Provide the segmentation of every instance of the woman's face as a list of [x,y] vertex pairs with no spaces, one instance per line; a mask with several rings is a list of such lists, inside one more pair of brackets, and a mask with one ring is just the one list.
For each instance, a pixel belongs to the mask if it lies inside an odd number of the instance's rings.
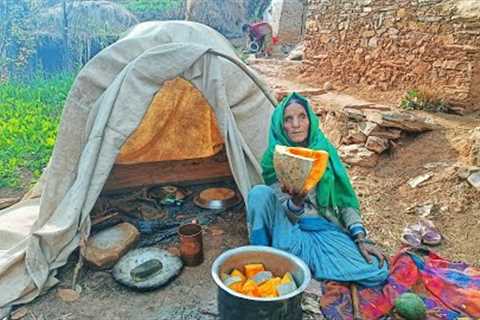
[[306,142],[307,138],[308,138],[310,122],[306,111],[304,107],[297,103],[293,103],[288,105],[284,111],[283,120],[283,125],[288,137],[292,142],[297,143],[301,143]]

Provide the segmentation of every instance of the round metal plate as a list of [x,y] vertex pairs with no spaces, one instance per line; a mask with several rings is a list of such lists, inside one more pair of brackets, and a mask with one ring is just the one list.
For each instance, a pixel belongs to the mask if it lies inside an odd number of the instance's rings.
[[227,209],[236,205],[240,203],[241,199],[233,189],[227,188],[209,188],[202,191],[197,195],[193,199],[194,204],[202,208],[207,209]]

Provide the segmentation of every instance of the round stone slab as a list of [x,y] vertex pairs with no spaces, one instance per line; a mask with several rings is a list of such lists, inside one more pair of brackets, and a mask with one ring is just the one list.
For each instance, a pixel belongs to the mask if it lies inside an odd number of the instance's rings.
[[[183,264],[180,258],[169,253],[168,251],[157,248],[141,248],[130,251],[122,257],[114,267],[112,273],[115,280],[128,287],[139,290],[153,290],[167,283],[179,274],[183,266]],[[134,275],[138,270],[150,266],[154,267],[150,275],[148,270],[142,270],[145,275],[140,279]]]

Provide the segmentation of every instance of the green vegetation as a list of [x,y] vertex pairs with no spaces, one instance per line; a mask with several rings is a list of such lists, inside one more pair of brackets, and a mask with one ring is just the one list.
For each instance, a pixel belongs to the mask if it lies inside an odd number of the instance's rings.
[[144,13],[149,12],[173,10],[178,9],[183,6],[184,0],[122,0],[121,3],[125,5],[128,10],[135,13]]
[[9,82],[0,84],[0,187],[6,187],[17,188],[21,186],[21,176],[26,170],[30,172],[35,180],[41,175],[41,171],[46,165],[50,157],[55,142],[57,130],[64,103],[73,81],[73,75],[60,75],[50,79],[38,79],[29,83]]
[[415,89],[407,92],[407,93],[400,103],[401,107],[406,110],[421,110],[433,112],[448,112],[451,108],[449,103],[440,98],[434,93],[428,90],[419,90]]

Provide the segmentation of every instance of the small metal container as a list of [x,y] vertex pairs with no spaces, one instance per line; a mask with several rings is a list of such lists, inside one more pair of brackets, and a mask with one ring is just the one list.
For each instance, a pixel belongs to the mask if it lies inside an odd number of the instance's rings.
[[[286,252],[269,247],[261,246],[246,246],[226,251],[215,260],[212,266],[211,271],[212,276],[218,287],[218,296],[217,296],[220,319],[225,320],[245,320],[249,319],[268,320],[298,320],[302,319],[301,301],[303,292],[308,285],[311,279],[311,274],[307,265],[300,259]],[[271,271],[275,275],[284,275],[287,271],[291,273],[298,287],[298,289],[284,296],[273,298],[261,298],[246,296],[236,292],[225,285],[220,277],[220,273],[229,273],[235,268],[242,270],[244,265],[250,263],[262,263],[266,270]]]
[[203,247],[202,228],[200,224],[194,223],[191,223],[180,226],[178,232],[180,239],[180,252],[184,265],[189,266],[196,266],[202,263],[204,258],[203,251]]

